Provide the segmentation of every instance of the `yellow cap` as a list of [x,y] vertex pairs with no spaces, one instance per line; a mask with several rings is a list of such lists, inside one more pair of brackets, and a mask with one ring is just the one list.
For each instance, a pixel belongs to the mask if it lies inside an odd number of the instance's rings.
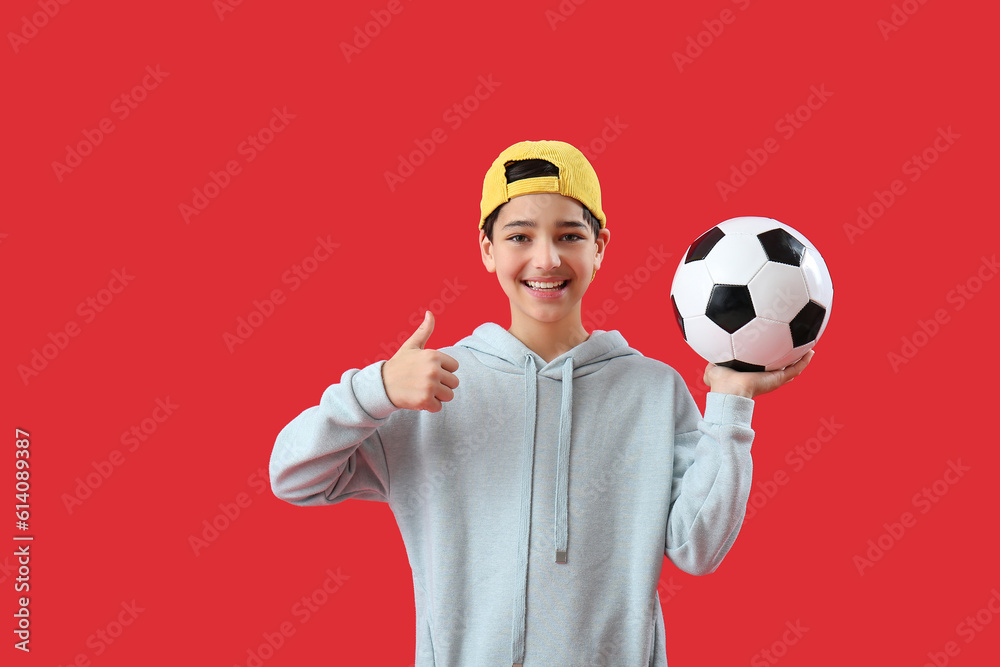
[[[600,184],[595,170],[581,151],[566,142],[545,140],[519,142],[506,149],[496,158],[485,176],[481,204],[481,216],[479,228],[483,228],[486,218],[499,206],[520,195],[539,193],[556,193],[575,199],[583,204],[600,222],[601,229],[606,226],[606,219],[601,206]],[[546,176],[524,179],[508,184],[506,180],[505,167],[511,162],[529,159],[540,159],[549,161],[559,169],[559,176]]]

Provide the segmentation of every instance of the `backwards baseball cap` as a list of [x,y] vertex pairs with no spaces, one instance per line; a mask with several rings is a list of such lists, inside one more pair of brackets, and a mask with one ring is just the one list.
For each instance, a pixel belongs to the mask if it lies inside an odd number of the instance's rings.
[[[486,219],[495,209],[516,196],[539,193],[556,193],[575,199],[585,206],[600,222],[601,229],[606,226],[606,218],[601,207],[600,185],[596,172],[583,153],[570,144],[559,141],[542,140],[519,142],[504,150],[493,162],[484,179],[479,229],[483,228]],[[543,176],[519,180],[511,183],[507,183],[505,168],[512,161],[540,159],[553,163],[559,170],[558,176]]]

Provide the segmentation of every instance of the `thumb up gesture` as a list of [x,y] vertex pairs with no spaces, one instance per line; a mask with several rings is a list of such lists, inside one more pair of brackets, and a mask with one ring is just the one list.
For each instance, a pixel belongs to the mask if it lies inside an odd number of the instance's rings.
[[398,408],[436,412],[442,410],[442,402],[452,400],[455,388],[460,384],[454,373],[460,365],[453,357],[433,349],[424,349],[434,327],[434,316],[427,310],[424,320],[414,333],[382,367],[382,378],[388,398]]

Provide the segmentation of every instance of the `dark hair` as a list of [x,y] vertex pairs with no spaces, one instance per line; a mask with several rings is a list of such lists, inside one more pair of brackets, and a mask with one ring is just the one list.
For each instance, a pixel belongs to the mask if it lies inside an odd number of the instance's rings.
[[[505,176],[508,183],[530,178],[545,176],[559,176],[558,167],[549,161],[540,158],[514,161],[505,165]],[[501,204],[485,218],[483,230],[492,243],[493,228],[499,215],[499,211],[507,204]],[[584,219],[592,227],[595,239],[598,237],[602,224],[586,206],[582,206]]]

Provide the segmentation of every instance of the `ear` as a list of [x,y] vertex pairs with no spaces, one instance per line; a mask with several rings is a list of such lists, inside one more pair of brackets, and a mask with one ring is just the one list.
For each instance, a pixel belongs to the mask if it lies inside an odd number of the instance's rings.
[[482,260],[488,272],[492,273],[496,273],[496,266],[495,259],[493,256],[493,247],[491,241],[487,237],[484,230],[479,230],[479,240],[482,256]]
[[594,268],[599,270],[605,254],[606,247],[610,241],[610,231],[606,228],[601,229],[596,240],[596,255],[594,263]]

